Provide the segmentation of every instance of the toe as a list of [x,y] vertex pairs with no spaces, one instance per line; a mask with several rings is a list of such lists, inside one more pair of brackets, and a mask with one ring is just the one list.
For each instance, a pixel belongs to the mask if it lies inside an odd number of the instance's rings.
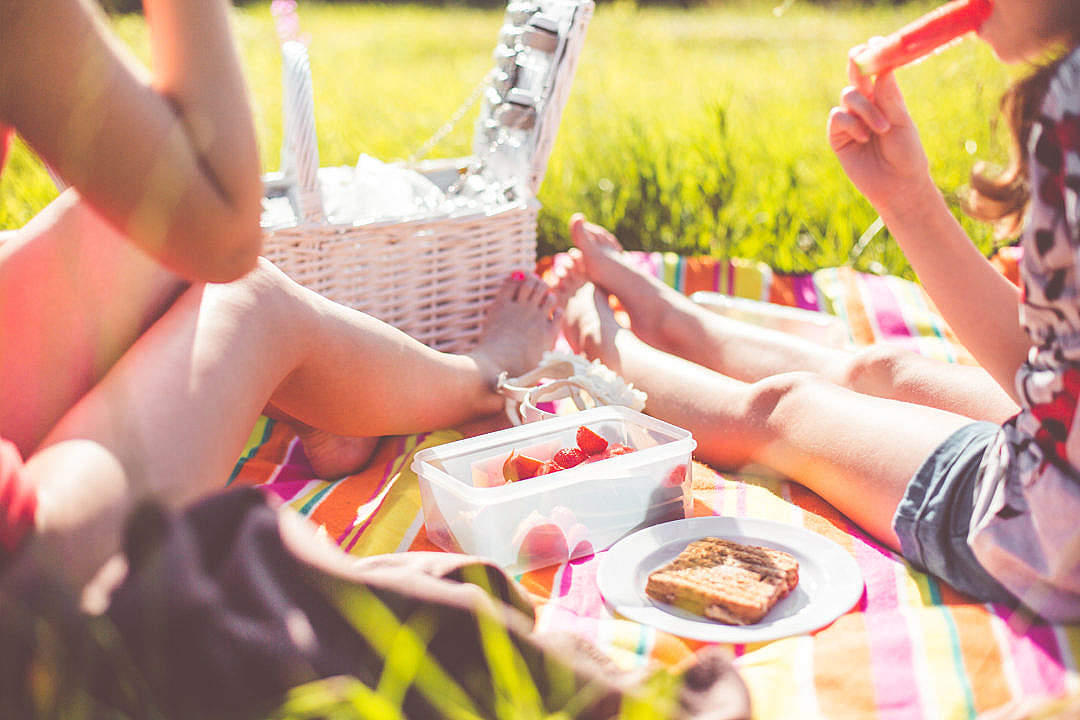
[[623,249],[615,236],[606,228],[592,223],[588,223],[588,228],[593,234],[598,243],[615,250],[622,251]]
[[577,248],[581,248],[584,243],[588,242],[586,231],[586,221],[584,216],[580,213],[575,213],[571,218],[569,224],[570,233],[572,242]]
[[561,304],[559,296],[554,289],[549,289],[542,295],[540,307],[546,317],[550,317],[551,313],[555,307]]
[[518,295],[518,300],[524,304],[535,306],[538,305],[543,291],[547,286],[544,282],[534,275],[529,275],[522,283],[521,289]]
[[514,301],[522,284],[522,280],[517,280],[517,274],[515,273],[507,277],[497,291],[494,298],[495,302],[502,304]]

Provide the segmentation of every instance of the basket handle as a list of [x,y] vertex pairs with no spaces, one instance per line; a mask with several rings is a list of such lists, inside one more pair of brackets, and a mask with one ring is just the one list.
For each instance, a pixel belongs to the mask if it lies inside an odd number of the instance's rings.
[[324,221],[324,212],[318,176],[319,160],[315,122],[310,64],[306,44],[297,40],[287,40],[281,44],[283,63],[283,101],[284,123],[282,151],[282,172],[295,194],[293,198],[298,217],[305,223],[318,223]]

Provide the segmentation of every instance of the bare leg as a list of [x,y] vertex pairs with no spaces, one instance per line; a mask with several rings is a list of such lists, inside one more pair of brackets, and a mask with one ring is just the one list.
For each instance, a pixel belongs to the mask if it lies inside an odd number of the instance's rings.
[[751,462],[765,465],[811,488],[873,535],[897,549],[899,544],[891,526],[892,516],[914,471],[944,439],[971,419],[938,409],[860,394],[805,372],[784,373],[748,384],[654,348],[618,323],[608,304],[607,295],[590,284],[581,288],[568,305],[564,330],[572,346],[592,358],[597,358],[647,393],[647,412],[691,431],[698,443],[697,456],[719,467],[736,469]]
[[1002,388],[983,369],[940,362],[887,345],[852,351],[831,348],[790,335],[726,318],[697,305],[681,293],[626,263],[617,240],[607,231],[577,215],[570,222],[571,235],[579,251],[577,271],[616,296],[627,310],[634,333],[651,346],[746,382],[754,382],[783,372],[808,371],[857,392],[930,406],[975,418],[1001,422],[1019,410]]
[[0,248],[0,435],[11,439],[27,456],[68,409],[104,376],[106,372],[187,285],[138,250],[84,204],[73,191],[67,191],[18,232],[7,234]]
[[221,486],[267,400],[302,422],[341,435],[372,436],[434,429],[502,410],[502,398],[494,393],[494,382],[501,369],[517,375],[532,367],[554,340],[560,319],[553,296],[538,277],[506,282],[494,302],[480,344],[466,356],[437,352],[362,313],[343,308],[293,283],[269,263],[262,262],[256,271],[234,284],[192,286],[138,339],[107,375],[64,416],[26,465],[40,492],[38,544],[54,551],[71,581],[78,587],[118,546],[120,520],[141,497],[153,496],[179,506]]
[[376,437],[354,437],[333,434],[300,422],[271,404],[264,408],[263,414],[276,420],[286,422],[300,439],[304,447],[304,451],[315,477],[322,479],[337,479],[361,470],[372,457],[380,439]]

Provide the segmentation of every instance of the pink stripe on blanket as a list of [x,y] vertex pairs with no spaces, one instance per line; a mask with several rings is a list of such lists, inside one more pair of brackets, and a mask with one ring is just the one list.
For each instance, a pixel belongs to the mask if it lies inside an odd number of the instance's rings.
[[295,468],[282,468],[282,472],[287,471],[292,478],[260,485],[260,489],[287,502],[293,501],[314,483],[320,482],[311,478],[309,473],[298,472]]
[[[1025,697],[1037,697],[1041,695],[1059,696],[1065,689],[1065,673],[1057,638],[1051,626],[1040,624],[1028,626],[1026,619],[1023,625],[1015,631],[1011,626],[1007,628],[1008,646],[1020,685],[1021,695]],[[1020,622],[1017,615],[1008,624]],[[1018,636],[1015,632],[1023,632]]]
[[556,599],[559,606],[582,616],[599,617],[603,615],[604,603],[596,581],[596,574],[599,563],[598,556],[590,556],[566,563],[561,567],[555,580],[558,595]]
[[791,278],[792,285],[797,307],[808,310],[819,311],[821,308],[816,287],[811,275],[798,275]]
[[903,314],[902,307],[889,285],[886,278],[871,275],[861,274],[862,286],[865,292],[872,321],[878,340],[888,340],[904,346],[914,351],[918,351],[917,345],[912,338],[913,334]]
[[630,252],[626,254],[628,262],[631,266],[649,275],[662,279],[663,275],[662,270],[663,265],[662,260],[662,255],[659,253],[639,252]]
[[881,717],[885,720],[902,720],[922,718],[920,687],[915,673],[914,652],[911,640],[911,631],[901,612],[894,562],[883,549],[864,535],[852,524],[847,528],[854,539],[855,557],[865,582],[865,607],[866,629],[871,661],[871,678]]
[[302,444],[298,438],[293,438],[289,443],[284,457],[273,474],[264,485],[264,489],[276,495],[286,501],[291,501],[297,498],[308,487],[311,482],[319,482],[313,475]]

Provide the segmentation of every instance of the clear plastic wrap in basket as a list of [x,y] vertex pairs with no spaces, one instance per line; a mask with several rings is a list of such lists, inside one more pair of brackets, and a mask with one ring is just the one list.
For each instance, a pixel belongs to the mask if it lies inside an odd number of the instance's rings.
[[293,279],[335,301],[378,317],[437,349],[455,352],[467,350],[478,339],[488,303],[505,277],[514,270],[532,268],[535,259],[537,197],[593,7],[592,0],[551,0],[539,3],[514,1],[509,5],[494,54],[495,65],[478,92],[482,107],[476,128],[472,157],[422,162],[413,167],[451,198],[444,211],[376,221],[345,221],[327,216],[325,191],[353,168],[319,168],[311,78],[306,45],[292,39],[282,43],[285,121],[281,172],[265,175],[264,254]]

